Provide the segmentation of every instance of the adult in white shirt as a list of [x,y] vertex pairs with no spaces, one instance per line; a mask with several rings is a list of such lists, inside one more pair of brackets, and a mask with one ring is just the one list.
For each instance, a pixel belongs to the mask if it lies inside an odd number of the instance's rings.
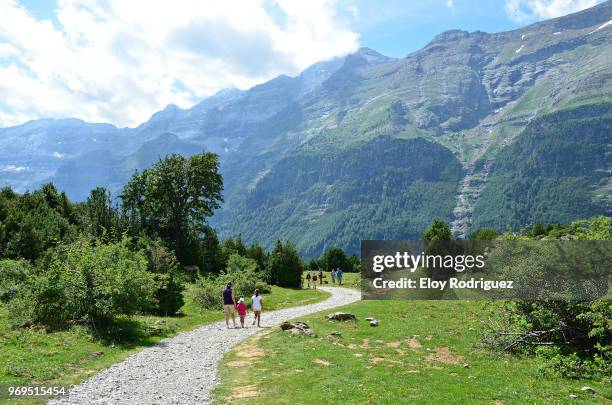
[[262,308],[262,302],[263,300],[260,294],[258,289],[256,289],[254,294],[252,297],[252,308],[254,315],[254,319],[253,324],[254,326],[256,322],[257,323],[257,327],[260,327],[261,314]]

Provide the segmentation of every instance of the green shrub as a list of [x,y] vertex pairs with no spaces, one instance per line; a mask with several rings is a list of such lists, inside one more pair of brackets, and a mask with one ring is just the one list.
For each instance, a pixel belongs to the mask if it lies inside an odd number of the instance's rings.
[[[612,301],[605,299],[586,301],[577,301],[569,299],[547,300],[508,302],[500,313],[496,324],[491,326],[483,339],[495,348],[517,352],[535,352],[548,358],[548,368],[558,374],[572,378],[610,375],[612,364]],[[612,240],[612,221],[608,218],[600,216],[589,221],[578,221],[566,226],[558,226],[546,228],[546,239],[567,238],[585,240]],[[554,262],[556,271],[569,278],[573,269],[570,259],[575,259],[566,255],[564,260],[555,259],[555,251],[550,251],[547,246],[538,245],[536,249],[532,249],[531,254],[539,256],[542,263]],[[560,298],[571,297],[571,284],[568,283],[567,292],[561,287],[556,292]],[[590,257],[588,247],[574,256],[579,258]],[[507,239],[519,238],[528,239],[535,236],[520,236],[512,234],[505,234]],[[535,277],[537,265],[531,267],[530,277]],[[538,231],[539,236],[544,231],[542,226]]]
[[232,254],[228,260],[227,270],[220,278],[222,285],[226,285],[228,281],[232,283],[236,298],[243,297],[247,298],[253,295],[256,289],[260,289],[260,293],[266,293],[270,292],[270,287],[265,281],[265,275],[258,271],[258,267],[255,260],[243,257],[237,254]]
[[142,252],[134,252],[129,249],[127,239],[111,244],[98,244],[86,238],[79,238],[76,242],[56,248],[46,259],[43,266],[29,275],[8,307],[15,325],[38,324],[55,329],[65,328],[71,320],[86,320],[91,322],[94,327],[106,326],[119,314],[132,315],[154,304],[156,287],[153,275],[147,271],[147,260]]
[[221,309],[221,292],[224,288],[224,284],[218,278],[211,275],[202,275],[197,278],[195,286],[195,291],[193,299],[198,306],[203,309]]
[[145,251],[147,259],[149,272],[153,273],[156,285],[156,304],[152,309],[153,313],[164,315],[173,315],[177,313],[184,304],[184,300],[183,293],[185,289],[179,264],[174,253],[168,249],[158,240],[148,244]]
[[235,293],[236,299],[243,297],[248,300],[253,295],[255,290],[259,289],[260,293],[268,293],[271,291],[270,287],[265,281],[265,275],[258,271],[258,267],[256,261],[252,259],[246,258],[234,253],[229,256],[226,271],[217,277],[209,276],[203,276],[199,277],[196,283],[196,292],[194,298],[197,304],[204,309],[216,309],[221,307],[221,293],[229,281],[232,282],[232,287]]
[[27,276],[31,270],[31,265],[26,260],[0,260],[0,302],[9,302],[17,293],[19,286],[25,281]]

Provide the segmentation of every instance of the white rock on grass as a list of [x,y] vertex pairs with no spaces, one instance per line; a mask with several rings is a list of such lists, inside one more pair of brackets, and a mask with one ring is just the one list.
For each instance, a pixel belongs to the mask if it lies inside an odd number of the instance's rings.
[[[129,357],[122,362],[112,366],[72,389],[68,396],[49,401],[50,404],[210,404],[210,392],[218,384],[217,373],[217,366],[223,355],[249,336],[260,330],[254,327],[239,329],[227,329],[224,320],[164,340]],[[287,320],[349,304],[360,299],[360,292],[352,289],[324,287],[320,289],[333,293],[331,297],[323,302],[270,312],[262,312],[262,327],[276,326]]]

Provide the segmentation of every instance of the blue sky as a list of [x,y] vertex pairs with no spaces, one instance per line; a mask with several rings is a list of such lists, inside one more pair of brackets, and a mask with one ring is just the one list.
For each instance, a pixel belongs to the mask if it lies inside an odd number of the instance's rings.
[[[512,20],[504,10],[504,1],[494,0],[456,0],[447,7],[444,1],[401,1],[377,2],[362,0],[357,3],[359,15],[354,26],[359,33],[362,46],[367,46],[389,56],[401,57],[424,46],[436,35],[441,32],[452,29],[459,29],[473,31],[497,32],[510,30],[526,25]],[[385,9],[387,2],[391,5],[384,14],[377,9]]]
[[0,127],[19,124],[31,119],[47,117],[73,117],[125,126],[137,125],[170,103],[186,108],[224,88],[234,87],[245,89],[281,74],[295,75],[313,63],[354,52],[360,46],[369,47],[389,56],[403,57],[427,44],[436,34],[451,29],[492,32],[511,30],[541,20],[568,14],[594,5],[601,0],[227,0],[220,1],[190,0],[155,1],[139,0],[0,0]]

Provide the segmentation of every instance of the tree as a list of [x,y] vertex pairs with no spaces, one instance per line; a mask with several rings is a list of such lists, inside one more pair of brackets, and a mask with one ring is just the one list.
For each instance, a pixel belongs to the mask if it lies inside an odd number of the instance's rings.
[[447,223],[439,219],[435,219],[432,224],[425,232],[423,235],[423,239],[426,241],[448,241],[452,240],[452,235],[450,227]]
[[55,246],[61,241],[73,238],[76,228],[68,219],[62,216],[64,210],[61,196],[52,184],[48,183],[42,186],[40,190],[29,193],[18,195],[9,190],[4,189],[0,194],[0,254],[5,257],[14,258],[24,258],[34,262],[47,250]]
[[202,230],[200,238],[201,266],[202,271],[208,273],[219,274],[224,269],[226,261],[224,259],[221,246],[215,230],[211,226],[207,226]]
[[156,284],[156,305],[152,308],[152,312],[162,315],[173,315],[177,313],[184,304],[183,292],[185,288],[181,279],[181,270],[175,255],[163,245],[161,241],[157,240],[152,242],[147,241],[145,251],[148,264],[148,271],[153,273]]
[[267,263],[268,255],[261,245],[254,243],[246,249],[246,257],[253,259],[257,263],[258,271],[261,272],[265,272]]
[[123,202],[124,212],[131,229],[141,229],[149,236],[162,238],[175,252],[180,262],[185,265],[192,264],[201,258],[194,257],[193,253],[199,243],[199,236],[204,234],[208,219],[220,205],[222,201],[222,178],[219,172],[218,156],[212,153],[202,153],[188,158],[175,154],[169,155],[141,173],[135,173],[124,189],[121,198]]
[[320,261],[324,269],[328,271],[339,268],[344,272],[353,272],[353,267],[349,259],[344,250],[338,247],[330,247],[323,255]]
[[283,287],[298,288],[301,284],[301,277],[304,267],[302,260],[294,245],[290,241],[285,244],[280,240],[277,240],[274,250],[270,253],[268,264],[268,271],[270,275],[271,283]]
[[113,236],[112,234],[117,234],[119,229],[119,218],[117,209],[112,206],[111,194],[108,190],[102,187],[97,187],[91,191],[85,203],[86,227],[91,234],[97,238],[101,238],[103,236],[107,237],[109,233]]
[[[444,256],[457,254],[461,246],[455,246],[452,240],[452,236],[450,226],[445,222],[439,219],[436,219],[423,235],[424,243],[424,251],[429,255],[437,255]],[[438,280],[445,280],[452,276],[455,270],[446,268],[443,266],[431,266],[426,269],[428,276]]]

